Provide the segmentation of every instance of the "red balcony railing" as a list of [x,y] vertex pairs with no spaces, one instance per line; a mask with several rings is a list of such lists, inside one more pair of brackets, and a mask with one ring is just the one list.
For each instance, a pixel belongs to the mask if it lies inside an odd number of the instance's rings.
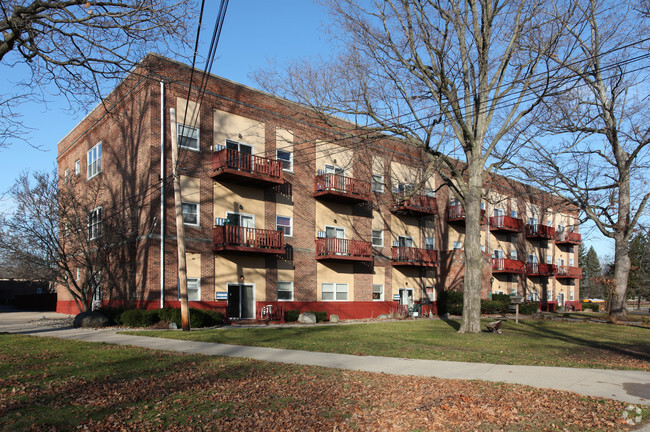
[[341,175],[329,173],[316,176],[314,186],[314,197],[319,197],[339,199],[362,202],[361,201],[371,201],[371,187],[370,183]]
[[283,177],[282,162],[278,160],[249,154],[226,148],[213,153],[212,156],[212,177],[228,181],[239,182],[245,181],[247,185],[254,184],[267,184],[272,185],[284,183]]
[[214,244],[213,249],[215,252],[222,251],[242,251],[254,253],[258,253],[281,254],[285,252],[284,247],[284,233],[280,231],[251,228],[229,225],[213,227],[213,234]]
[[524,263],[518,260],[505,258],[492,258],[492,273],[524,273]]
[[581,234],[575,232],[565,231],[561,231],[556,233],[556,244],[566,244],[581,245]]
[[437,213],[436,202],[435,197],[427,196],[423,194],[412,194],[410,197],[408,193],[401,191],[394,194],[395,201],[392,210],[393,213],[400,213],[412,215],[433,215]]
[[525,230],[527,238],[552,239],[554,239],[555,235],[555,228],[548,226],[540,224],[527,224]]
[[[465,222],[466,216],[463,206],[459,204],[452,204],[447,207],[447,221],[452,223],[455,222]],[[480,209],[481,224],[483,224],[486,222],[485,213],[485,209]]]
[[392,247],[392,266],[405,265],[427,267],[431,267],[436,266],[437,260],[437,251],[433,250],[410,247]]
[[523,220],[508,216],[500,215],[502,216],[496,216],[490,217],[490,230],[495,231],[524,232]]
[[339,260],[366,261],[373,261],[372,250],[372,246],[371,242],[336,238],[316,238],[316,260],[324,260],[328,259]]
[[541,263],[526,263],[526,272],[528,276],[538,276],[549,277],[554,275],[555,271],[555,266],[551,264]]
[[582,279],[582,268],[577,267],[565,266],[557,266],[555,276],[558,279]]

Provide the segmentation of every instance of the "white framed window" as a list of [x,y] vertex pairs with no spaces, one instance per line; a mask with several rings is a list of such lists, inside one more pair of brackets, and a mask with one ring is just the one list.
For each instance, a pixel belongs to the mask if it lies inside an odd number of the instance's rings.
[[384,231],[382,230],[374,230],[373,228],[371,238],[372,236],[372,245],[376,247],[383,247],[384,245]]
[[280,216],[276,216],[276,229],[280,231],[283,231],[285,237],[292,237],[292,218],[290,217]]
[[412,237],[408,236],[398,236],[398,246],[401,247],[414,247],[414,243]]
[[64,183],[68,183],[69,179],[69,169],[65,169],[64,174]]
[[453,248],[454,250],[458,250],[462,249],[462,242],[458,241],[454,241],[453,244]]
[[348,284],[340,283],[322,283],[321,288],[321,301],[348,301]]
[[547,255],[546,263],[550,265],[552,265],[553,260],[552,255]]
[[574,290],[570,290],[569,299],[570,301],[574,301]]
[[177,127],[178,147],[188,149],[195,151],[200,151],[200,133],[198,128],[178,123]]
[[228,212],[226,214],[227,223],[231,225],[243,227],[248,228],[255,228],[255,222],[254,215],[248,214]]
[[425,296],[428,301],[432,302],[436,301],[436,294],[435,287],[431,286],[426,286],[425,289]]
[[570,257],[568,261],[569,264],[567,264],[571,267],[575,266],[574,265],[574,258]]
[[382,284],[373,284],[373,301],[383,301],[384,299],[384,285]]
[[504,215],[504,213],[502,209],[498,208],[494,208],[493,213],[494,213],[494,217],[500,217]]
[[481,252],[486,252],[486,247],[483,243],[481,246],[480,244],[480,248]]
[[277,297],[278,301],[293,301],[293,293],[294,283],[289,281],[277,281]]
[[565,263],[564,259],[558,258],[557,261],[557,266],[560,267],[565,265]]
[[87,152],[87,179],[91,179],[97,175],[102,171],[102,142],[99,142]]
[[[201,301],[200,288],[200,278],[191,278],[187,277],[187,287],[188,301]],[[178,298],[180,301],[180,283],[179,281],[178,290]]]
[[75,279],[76,281],[80,281],[80,268],[76,268],[76,275]]
[[327,238],[332,238],[345,239],[345,229],[341,227],[331,226],[325,226],[326,239]]
[[511,210],[511,217],[513,218],[517,218],[517,211],[515,210]]
[[510,252],[510,259],[515,260],[517,260],[517,250],[515,249],[511,249]]
[[200,205],[197,203],[192,203],[182,202],[182,212],[183,222],[185,225],[196,226],[200,226]]
[[75,175],[79,175],[81,170],[80,165],[80,160],[76,160],[75,163]]
[[435,238],[433,237],[425,237],[424,240],[425,249],[430,250],[434,250],[435,248]]
[[383,193],[384,191],[384,176],[382,175],[376,174],[372,174],[371,186],[371,190],[374,192]]
[[93,240],[98,238],[101,236],[102,220],[102,207],[98,207],[89,212],[88,217],[88,236],[89,240]]
[[276,158],[281,161],[283,169],[283,170],[292,172],[293,170],[293,153],[288,151],[278,149],[277,151],[276,149]]
[[504,258],[504,254],[503,250],[498,249],[494,249],[493,254],[493,258],[497,259],[501,259]]

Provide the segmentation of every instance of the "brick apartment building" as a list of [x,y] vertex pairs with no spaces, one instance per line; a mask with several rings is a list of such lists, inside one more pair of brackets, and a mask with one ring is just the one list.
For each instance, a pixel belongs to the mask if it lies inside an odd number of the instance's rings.
[[[424,304],[434,312],[439,290],[462,289],[463,270],[464,212],[436,174],[426,178],[426,156],[413,146],[386,137],[369,141],[353,135],[343,136],[305,114],[303,107],[215,76],[209,76],[202,96],[197,91],[202,74],[196,73],[192,94],[188,97],[190,67],[152,54],[59,143],[57,160],[62,183],[74,179],[80,193],[96,192],[95,206],[88,209],[89,238],[104,235],[118,225],[129,235],[118,245],[100,282],[102,302],[129,302],[148,308],[179,305],[173,192],[172,187],[170,108],[175,108],[180,149],[179,164],[187,254],[188,289],[191,307],[226,309],[231,318],[260,318],[264,307],[322,311],[338,314],[342,319],[375,317],[395,310],[396,305]],[[485,257],[482,298],[497,292],[523,295],[528,299],[563,303],[578,299],[581,270],[577,266],[577,248],[581,240],[576,228],[577,210],[547,194],[507,179],[493,177],[487,190],[481,239]],[[57,311],[69,313],[77,309],[69,294],[60,287]]]

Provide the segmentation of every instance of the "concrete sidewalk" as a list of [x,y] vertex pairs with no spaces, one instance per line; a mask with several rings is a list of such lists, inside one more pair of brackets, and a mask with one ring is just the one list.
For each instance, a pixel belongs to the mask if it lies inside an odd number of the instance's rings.
[[[564,390],[590,396],[609,398],[635,404],[650,405],[650,372],[572,368],[500,365],[492,364],[409,359],[348,355],[207,343],[117,334],[116,330],[102,329],[96,330],[48,327],[32,321],[45,317],[45,321],[68,317],[52,313],[0,312],[0,332],[6,332],[84,341],[136,346],[146,348],[208,355],[238,357],[291,364],[309,365],[401,375],[428,376],[449,379],[472,379],[528,385],[534,387]],[[642,429],[650,432],[650,428]]]

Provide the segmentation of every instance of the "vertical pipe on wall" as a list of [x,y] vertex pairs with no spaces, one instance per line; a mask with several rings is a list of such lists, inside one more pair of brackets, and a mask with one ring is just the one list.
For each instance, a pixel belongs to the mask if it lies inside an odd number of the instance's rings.
[[165,184],[165,125],[164,127],[165,112],[164,108],[165,100],[165,85],[161,80],[160,85],[160,170],[160,254],[160,309],[164,308],[164,289],[165,267]]

